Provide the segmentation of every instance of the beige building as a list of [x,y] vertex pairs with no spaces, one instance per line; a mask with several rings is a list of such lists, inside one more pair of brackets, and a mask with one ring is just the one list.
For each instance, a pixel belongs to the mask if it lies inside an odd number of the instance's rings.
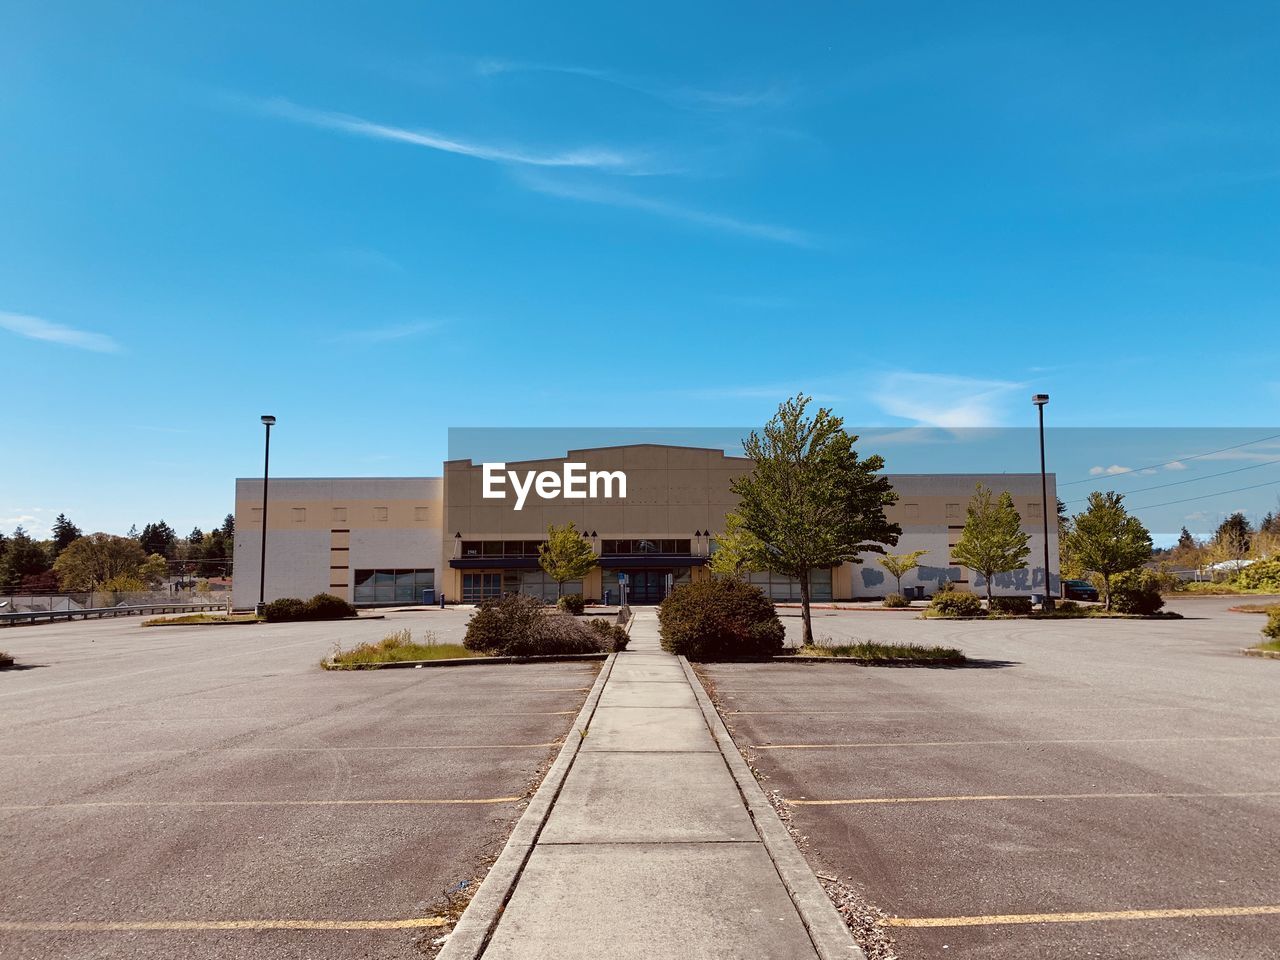
[[[618,602],[625,582],[631,603],[657,603],[673,585],[702,577],[725,516],[735,505],[730,481],[750,469],[750,461],[710,449],[654,445],[633,445],[570,451],[562,458],[483,466],[467,460],[445,462],[443,478],[395,479],[271,479],[268,509],[266,599],[328,591],[360,605],[404,604],[444,595],[449,602],[471,602],[515,590],[554,599],[557,586],[541,571],[536,554],[548,526],[572,522],[589,540],[600,561],[583,582],[566,584],[565,592],[582,592],[588,599]],[[927,549],[920,568],[903,579],[902,587],[929,595],[944,578],[976,591],[982,578],[951,562],[950,550],[963,527],[966,505],[978,482],[1012,495],[1032,542],[1029,567],[996,578],[995,593],[1024,594],[1043,591],[1043,507],[1039,474],[890,475],[900,500],[887,512],[904,530],[894,552]],[[262,480],[238,480],[236,492],[237,531],[234,600],[238,607],[252,606],[258,596]],[[843,600],[882,596],[898,588],[873,553],[858,562],[814,572],[811,585],[815,600]],[[750,577],[777,601],[799,599],[798,583],[775,574],[759,573]],[[1056,523],[1050,523],[1051,580],[1058,585]],[[1057,503],[1051,475],[1048,503]]]

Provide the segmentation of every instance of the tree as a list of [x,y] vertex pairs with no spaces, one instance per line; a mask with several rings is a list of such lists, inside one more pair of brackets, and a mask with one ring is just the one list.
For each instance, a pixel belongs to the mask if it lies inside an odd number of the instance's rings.
[[979,483],[968,506],[965,526],[952,552],[953,561],[981,573],[985,580],[988,606],[992,599],[994,575],[1018,569],[1024,566],[1030,553],[1029,535],[1021,529],[1021,519],[1007,490],[993,500],[993,491]]
[[1197,545],[1195,539],[1186,526],[1183,526],[1176,544],[1176,549],[1185,550],[1195,549]]
[[75,540],[82,536],[82,531],[66,517],[65,513],[60,513],[53,523],[52,529],[53,559]]
[[142,548],[146,554],[159,554],[164,557],[168,558],[173,556],[177,540],[177,534],[163,519],[154,524],[147,523],[138,538]]
[[29,535],[20,524],[10,537],[2,559],[0,559],[0,590],[11,592],[19,589],[24,578],[43,573],[50,568],[49,558],[44,548]]
[[136,577],[148,587],[153,588],[163,585],[168,577],[168,563],[164,557],[158,554],[152,554],[137,568]]
[[1222,542],[1226,541],[1238,546],[1245,556],[1248,552],[1251,537],[1254,531],[1246,516],[1241,512],[1235,512],[1225,519],[1216,530],[1214,537],[1215,542]]
[[833,567],[844,562],[861,563],[860,553],[885,553],[885,547],[896,545],[902,528],[888,521],[883,510],[898,499],[888,480],[878,472],[884,468],[883,458],[875,454],[860,459],[854,447],[857,437],[844,430],[842,419],[823,407],[811,418],[804,416],[811,398],[801,394],[782,403],[761,434],[753,432],[743,442],[744,453],[753,461],[753,471],[732,481],[743,529],[760,541],[767,568],[799,582],[805,644],[813,643],[810,603],[810,575],[813,570]]
[[1105,609],[1111,611],[1111,583],[1114,576],[1137,568],[1151,558],[1152,538],[1144,525],[1135,517],[1129,515],[1123,504],[1123,494],[1095,491],[1089,495],[1087,509],[1074,518],[1071,536],[1071,549],[1086,569],[1099,575],[1103,582]]
[[571,580],[581,580],[597,563],[597,558],[589,542],[577,531],[574,523],[570,522],[563,527],[549,526],[547,540],[539,546],[539,565],[557,584],[557,596],[561,595],[564,583]]
[[81,591],[94,590],[113,578],[123,575],[136,578],[137,572],[147,558],[137,540],[103,533],[95,533],[77,539],[61,553],[54,565],[64,589]]
[[921,549],[901,554],[885,554],[880,563],[890,575],[894,576],[897,584],[897,593],[902,594],[901,577],[918,568],[920,558],[930,551]]
[[187,538],[187,544],[194,546],[201,546],[205,538],[205,533],[196,525]]
[[744,528],[742,518],[735,512],[726,513],[724,533],[713,538],[716,548],[711,554],[707,567],[712,574],[741,577],[747,572],[767,569],[767,555],[760,540]]

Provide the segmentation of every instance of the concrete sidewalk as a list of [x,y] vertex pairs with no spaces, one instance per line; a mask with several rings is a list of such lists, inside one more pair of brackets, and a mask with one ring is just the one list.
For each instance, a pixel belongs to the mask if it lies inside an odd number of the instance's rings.
[[[468,911],[489,912],[492,917],[464,917],[441,958],[643,958],[660,957],[750,958],[860,958],[860,952],[759,790],[736,751],[728,758],[708,716],[710,704],[685,663],[660,649],[656,613],[646,610],[636,613],[629,650],[614,657],[583,737],[505,903],[483,888]],[[473,932],[479,923],[490,933],[482,939]]]

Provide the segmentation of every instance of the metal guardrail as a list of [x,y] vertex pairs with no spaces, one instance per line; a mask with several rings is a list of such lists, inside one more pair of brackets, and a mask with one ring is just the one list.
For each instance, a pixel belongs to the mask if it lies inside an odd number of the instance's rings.
[[47,611],[32,611],[0,613],[0,626],[12,626],[24,623],[51,622],[58,620],[67,620],[152,614],[199,612],[227,609],[224,603],[195,603],[129,605],[113,607],[85,608],[73,610]]

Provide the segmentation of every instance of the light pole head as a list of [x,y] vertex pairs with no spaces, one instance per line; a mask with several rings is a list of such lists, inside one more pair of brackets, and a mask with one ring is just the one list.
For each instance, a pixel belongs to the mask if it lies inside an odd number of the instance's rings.
[[269,415],[264,415],[260,418],[262,423],[268,427],[276,423],[276,417]]
[[1049,394],[1035,394],[1032,399],[1033,404],[1039,407],[1046,405],[1049,401]]

